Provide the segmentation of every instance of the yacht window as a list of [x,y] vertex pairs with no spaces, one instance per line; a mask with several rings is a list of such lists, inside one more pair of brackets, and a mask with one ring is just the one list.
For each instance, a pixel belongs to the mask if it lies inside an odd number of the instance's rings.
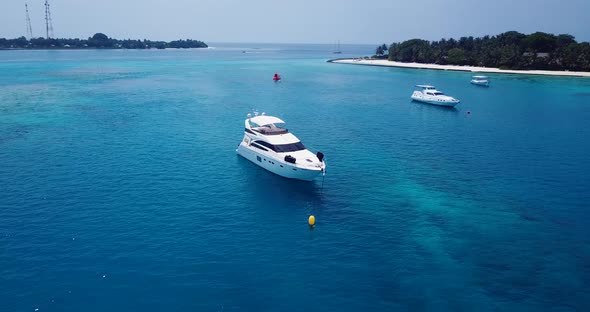
[[265,148],[254,142],[252,142],[251,145],[255,147],[264,151],[268,151],[269,150]]
[[274,151],[275,149],[274,150],[274,145],[271,144],[267,142],[263,141],[255,141],[255,143],[257,143]]
[[255,143],[257,143],[274,151],[278,153],[291,152],[293,152],[306,149],[305,148],[305,146],[300,142],[293,143],[287,144],[274,145],[264,141],[255,141]]
[[301,142],[298,142],[289,144],[276,145],[274,146],[274,150],[279,153],[288,152],[293,152],[303,150],[305,149],[305,147]]
[[440,92],[434,92],[434,95],[444,95],[444,93]]

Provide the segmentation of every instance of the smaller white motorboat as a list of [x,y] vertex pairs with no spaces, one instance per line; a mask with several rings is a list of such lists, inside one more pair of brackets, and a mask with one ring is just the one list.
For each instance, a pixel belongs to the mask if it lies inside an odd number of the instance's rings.
[[471,83],[475,85],[489,87],[489,80],[487,76],[473,76],[471,82]]
[[415,85],[420,90],[415,90],[411,96],[412,100],[430,104],[449,107],[453,107],[457,105],[460,101],[437,90],[436,90],[434,86],[426,85]]

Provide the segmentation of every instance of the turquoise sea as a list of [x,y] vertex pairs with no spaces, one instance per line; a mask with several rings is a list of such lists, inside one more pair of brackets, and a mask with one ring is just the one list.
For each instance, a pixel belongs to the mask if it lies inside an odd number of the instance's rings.
[[[469,85],[470,73],[329,64],[334,45],[210,44],[216,48],[202,50],[128,51],[0,51],[0,311],[565,311],[589,311],[590,294],[590,79],[491,74],[491,88]],[[242,138],[245,115],[254,110],[281,117],[309,149],[326,154],[327,175],[311,183],[288,180],[272,174],[239,157],[234,150]],[[455,110],[411,102],[409,98],[415,84],[429,83],[462,101]],[[343,57],[373,54],[375,46],[342,45]],[[311,231],[306,221],[313,213],[317,226]],[[272,83],[275,71],[283,76],[283,83]]]

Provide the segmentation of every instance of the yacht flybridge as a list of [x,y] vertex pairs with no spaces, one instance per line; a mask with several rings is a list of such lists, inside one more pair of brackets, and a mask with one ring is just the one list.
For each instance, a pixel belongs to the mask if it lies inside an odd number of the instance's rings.
[[417,85],[415,86],[421,90],[414,91],[411,97],[415,101],[442,106],[453,107],[459,103],[460,101],[452,97],[446,95],[440,91],[436,90],[434,86],[426,85]]
[[245,134],[243,140],[238,146],[236,153],[267,170],[284,177],[288,178],[308,181],[312,180],[321,174],[325,174],[326,165],[323,153],[319,152],[314,154],[305,148],[298,138],[282,126],[285,122],[279,118],[255,113],[253,117],[250,113],[245,121]]

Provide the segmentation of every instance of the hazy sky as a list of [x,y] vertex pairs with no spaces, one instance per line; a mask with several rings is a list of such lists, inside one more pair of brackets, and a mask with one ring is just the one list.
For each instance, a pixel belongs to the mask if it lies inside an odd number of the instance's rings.
[[[99,31],[117,39],[136,38],[158,40],[171,40],[181,38],[189,38],[212,42],[281,42],[304,43],[335,43],[338,39],[343,43],[388,43],[414,38],[433,40],[450,37],[491,35],[510,30],[516,30],[527,34],[536,31],[573,34],[578,41],[590,41],[590,0],[429,0],[413,1],[381,0],[359,1],[334,0],[89,0],[50,0],[55,37],[73,37],[86,38]],[[28,2],[31,17],[34,36],[44,36],[44,0],[0,0],[0,37],[12,38],[26,35],[24,2]]]

